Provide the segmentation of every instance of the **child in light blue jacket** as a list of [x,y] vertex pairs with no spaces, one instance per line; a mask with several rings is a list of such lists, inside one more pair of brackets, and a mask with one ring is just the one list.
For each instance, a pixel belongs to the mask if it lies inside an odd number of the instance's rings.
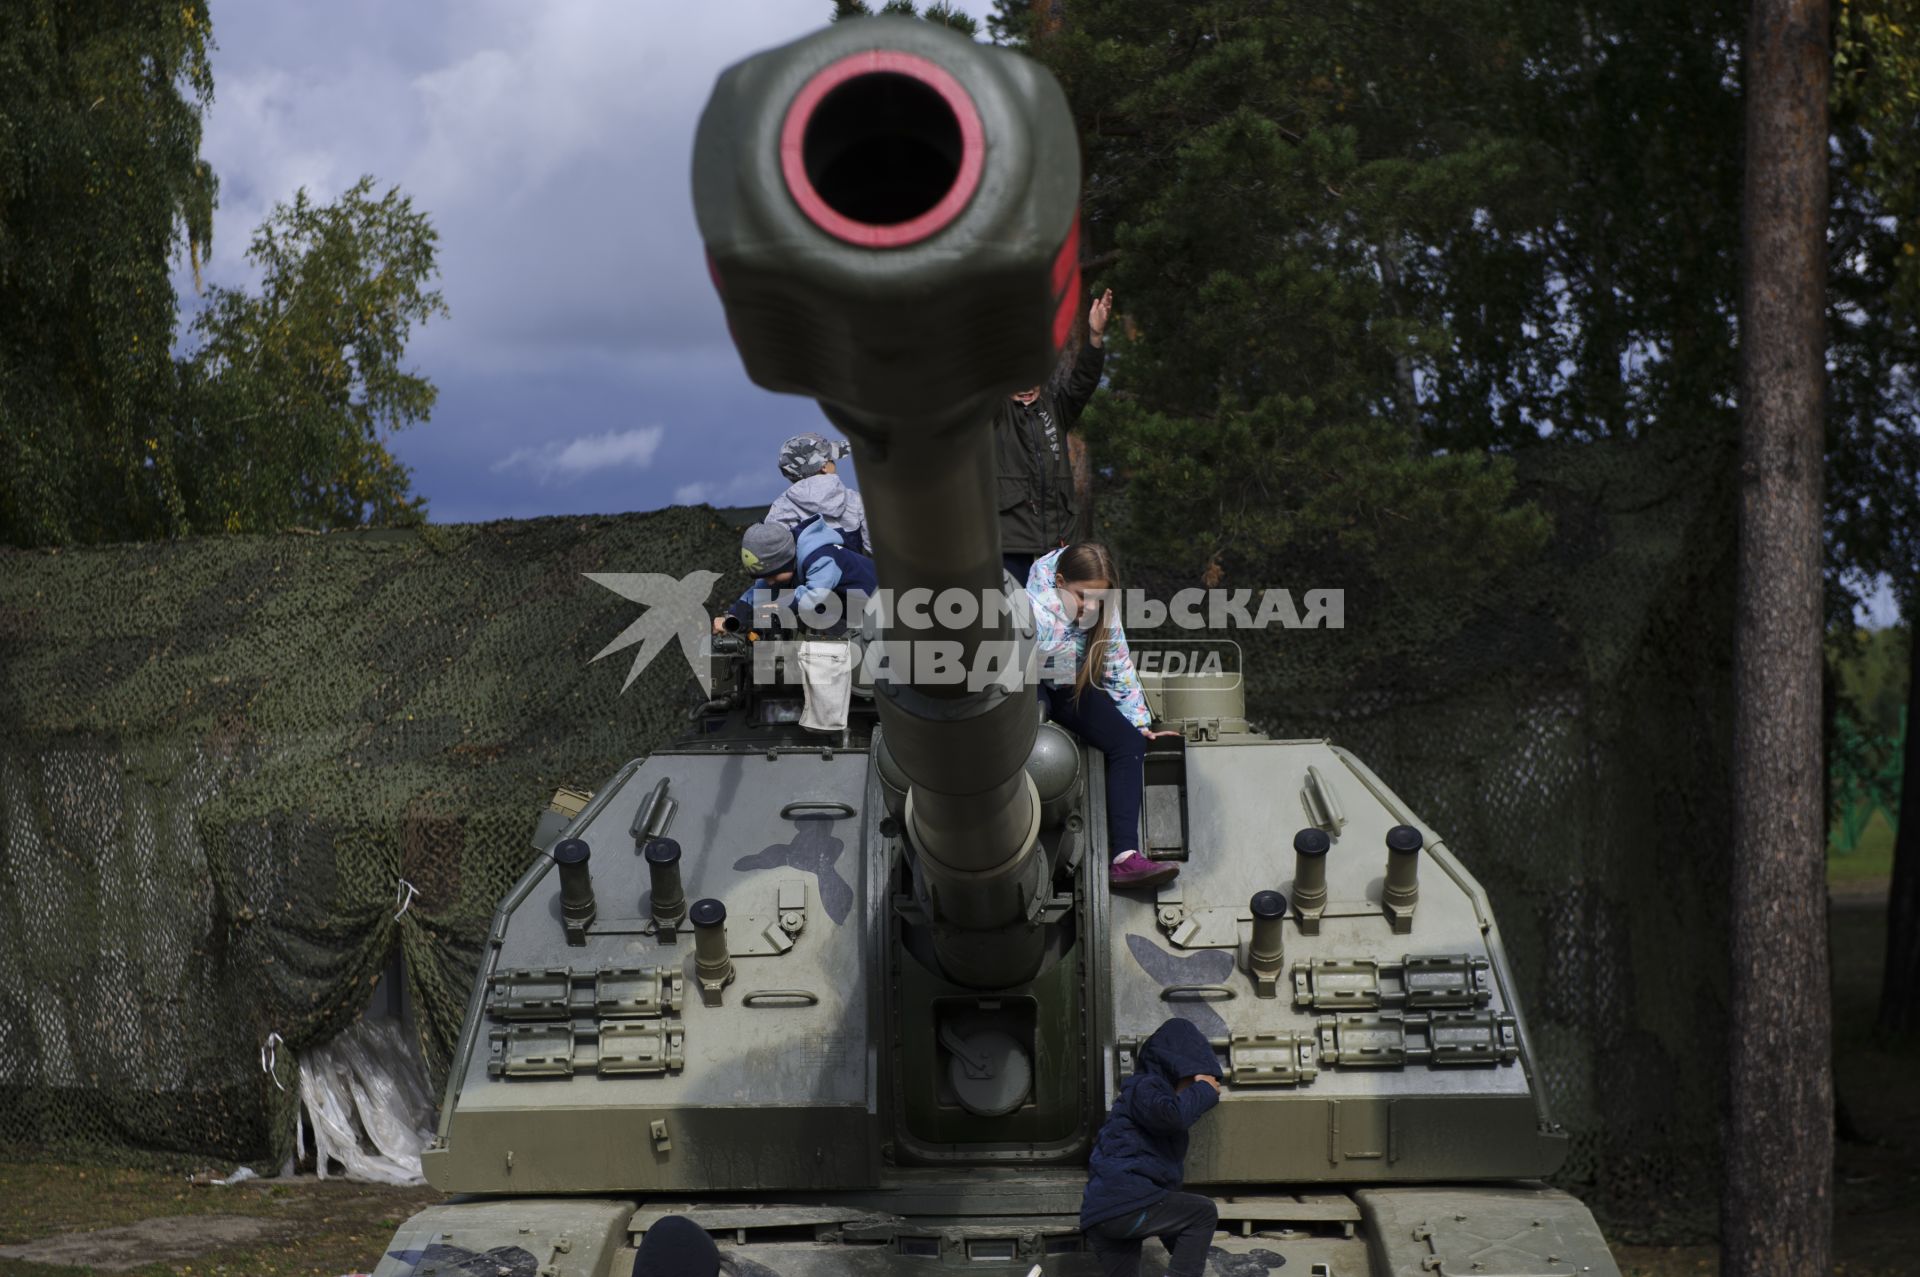
[[1177,875],[1177,865],[1149,860],[1139,849],[1147,740],[1178,733],[1152,730],[1151,717],[1114,604],[1118,594],[1117,577],[1108,549],[1096,543],[1077,543],[1039,557],[1031,567],[1027,583],[1044,670],[1073,670],[1072,680],[1042,678],[1040,689],[1053,719],[1104,752],[1111,884],[1116,887],[1151,886]]
[[800,528],[815,517],[823,518],[830,527],[839,532],[847,549],[872,557],[872,546],[862,499],[837,476],[837,463],[849,454],[849,444],[840,440],[829,440],[820,434],[810,433],[791,437],[781,446],[778,467],[790,485],[770,506],[766,522],[782,524],[797,535]]

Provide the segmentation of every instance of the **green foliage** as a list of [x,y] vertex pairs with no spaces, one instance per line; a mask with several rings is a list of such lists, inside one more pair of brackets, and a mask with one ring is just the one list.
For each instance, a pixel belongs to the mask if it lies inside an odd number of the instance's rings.
[[1662,4],[1617,0],[1573,6],[1502,0],[1477,15],[1493,52],[1466,81],[1463,100],[1442,110],[1472,115],[1526,157],[1521,183],[1477,195],[1482,211],[1470,228],[1434,243],[1440,255],[1428,277],[1430,292],[1450,317],[1458,345],[1437,367],[1432,430],[1452,446],[1524,447],[1542,439],[1642,438],[1663,430],[1731,436],[1737,431],[1735,329],[1739,284],[1742,106],[1737,75],[1747,6],[1718,0]]
[[[1406,552],[1414,565],[1467,553],[1490,565],[1537,545],[1539,520],[1502,507],[1502,455],[1544,441],[1644,440],[1661,433],[1729,441],[1737,431],[1737,319],[1743,138],[1740,60],[1748,7],[1731,1],[1418,0],[1386,9],[1326,0],[1077,0],[1066,6],[1002,0],[989,30],[1046,62],[1066,84],[1086,141],[1088,269],[1113,285],[1122,315],[1110,400],[1096,400],[1088,419],[1098,461],[1123,475],[1135,551],[1180,565],[1254,563],[1289,542],[1354,539],[1382,565]],[[1828,517],[1832,614],[1841,619],[1884,572],[1912,612],[1920,551],[1920,0],[1845,0],[1837,7]],[[1397,522],[1423,535],[1410,542],[1354,532]]]
[[1830,554],[1844,575],[1845,594],[1864,594],[1877,574],[1889,576],[1909,622],[1920,616],[1920,0],[1839,0],[1836,11],[1833,114],[1837,153],[1834,167],[1833,258],[1830,335],[1828,526]]
[[434,387],[400,365],[410,327],[445,309],[425,283],[434,273],[434,232],[396,190],[376,198],[367,178],[331,206],[315,206],[303,192],[258,230],[249,256],[266,276],[260,296],[216,287],[193,327],[196,351],[183,360],[172,350],[179,305],[170,274],[175,252],[185,246],[196,280],[209,243],[217,182],[199,154],[202,117],[212,98],[211,36],[205,0],[23,0],[0,26],[0,541],[22,545],[143,539],[192,533],[419,520],[424,508],[383,442],[390,431],[427,417]]
[[[1100,463],[1124,475],[1132,518],[1126,542],[1136,560],[1182,576],[1260,573],[1285,549],[1324,546],[1388,575],[1463,585],[1541,546],[1548,526],[1539,511],[1511,506],[1512,469],[1473,440],[1456,449],[1432,446],[1427,395],[1454,342],[1447,296],[1434,285],[1433,248],[1469,234],[1490,197],[1519,203],[1534,180],[1525,150],[1474,121],[1474,69],[1500,56],[1484,4],[1416,3],[1379,14],[1339,4],[1079,0],[1060,25],[1027,45],[1059,74],[1082,122],[1088,174],[1084,210],[1094,272],[1113,287],[1123,316],[1110,398],[1096,400],[1087,421]],[[1033,13],[1007,10],[995,31],[1031,34]]]
[[[885,0],[878,10],[878,16],[919,17],[929,22],[948,27],[972,38],[978,34],[978,24],[972,17],[956,9],[946,0],[934,0],[918,13],[913,0]],[[848,18],[876,16],[873,7],[864,0],[834,0],[834,8],[830,20],[837,22]]]
[[175,442],[188,503],[200,525],[234,531],[272,530],[291,525],[328,527],[419,522],[425,501],[409,494],[409,473],[386,449],[388,434],[429,416],[437,392],[428,380],[401,368],[410,328],[446,311],[440,293],[425,286],[434,275],[437,234],[396,187],[376,197],[372,177],[364,177],[331,205],[315,205],[301,189],[290,204],[279,205],[255,234],[248,257],[264,274],[259,294],[217,287],[192,326],[198,349],[184,367],[185,411]]
[[998,0],[993,11],[988,17],[987,26],[993,43],[1026,49],[1034,36],[1035,17],[1032,0]]
[[176,381],[170,345],[178,301],[168,272],[171,255],[184,243],[196,266],[210,246],[216,179],[198,155],[202,115],[211,98],[210,29],[205,0],[10,0],[0,31],[0,539],[20,545],[155,536],[184,529],[187,519],[178,469],[156,444],[151,423],[168,412]]
[[1827,661],[1832,670],[1839,709],[1871,732],[1882,734],[1896,734],[1899,717],[1908,702],[1911,630],[1905,627],[1890,627],[1878,630],[1858,630],[1827,641]]
[[1851,630],[1827,641],[1826,654],[1836,697],[1832,735],[1827,748],[1831,809],[1835,823],[1831,838],[1832,849],[1845,855],[1855,852],[1878,811],[1890,827],[1897,825],[1908,733],[1907,722],[1910,628],[1892,627],[1875,631]]
[[1836,717],[1833,740],[1828,749],[1828,766],[1831,778],[1831,806],[1837,818],[1832,837],[1832,849],[1844,854],[1854,852],[1874,815],[1883,813],[1890,826],[1897,826],[1906,730],[1904,705],[1899,711],[1896,732],[1883,735],[1869,732],[1844,711]]
[[[1829,830],[1826,879],[1829,885],[1872,883],[1884,890],[1892,872],[1894,845],[1897,833],[1883,811],[1868,819],[1860,829],[1852,850],[1843,852],[1839,848],[1842,832],[1837,821]],[[1875,952],[1874,974],[1878,978],[1880,952]]]
[[[1864,146],[1855,153],[1848,174],[1890,209],[1907,212],[1920,208],[1920,131],[1914,124],[1920,113],[1920,0],[1837,0],[1833,110],[1842,124],[1865,131]],[[1920,227],[1910,217],[1900,231],[1889,281],[1901,305],[1910,312],[1920,308]]]

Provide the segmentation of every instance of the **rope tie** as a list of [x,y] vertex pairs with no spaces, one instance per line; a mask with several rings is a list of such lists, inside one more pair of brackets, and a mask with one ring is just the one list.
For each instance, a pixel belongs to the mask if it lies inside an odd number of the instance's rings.
[[272,1031],[268,1036],[260,1050],[260,1062],[262,1070],[272,1079],[276,1087],[283,1092],[287,1089],[277,1076],[277,1049],[283,1042],[283,1037],[276,1031]]

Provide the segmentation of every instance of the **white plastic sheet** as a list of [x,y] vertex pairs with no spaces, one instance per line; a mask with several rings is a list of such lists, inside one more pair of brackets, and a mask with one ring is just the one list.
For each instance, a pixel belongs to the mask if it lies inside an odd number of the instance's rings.
[[305,1120],[311,1122],[317,1173],[323,1179],[329,1176],[329,1159],[341,1163],[348,1179],[399,1185],[424,1184],[419,1155],[432,1135],[435,1115],[422,1060],[397,1020],[364,1018],[332,1041],[300,1053],[299,1084]]

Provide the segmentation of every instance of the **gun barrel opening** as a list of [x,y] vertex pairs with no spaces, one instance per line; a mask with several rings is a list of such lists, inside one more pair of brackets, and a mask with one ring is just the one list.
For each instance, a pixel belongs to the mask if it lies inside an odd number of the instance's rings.
[[870,248],[901,247],[929,237],[957,218],[978,187],[984,160],[983,134],[977,107],[956,78],[929,59],[897,50],[874,50],[844,58],[815,73],[795,98],[784,119],[781,142],[783,176],[790,194],[811,222],[838,239]]

